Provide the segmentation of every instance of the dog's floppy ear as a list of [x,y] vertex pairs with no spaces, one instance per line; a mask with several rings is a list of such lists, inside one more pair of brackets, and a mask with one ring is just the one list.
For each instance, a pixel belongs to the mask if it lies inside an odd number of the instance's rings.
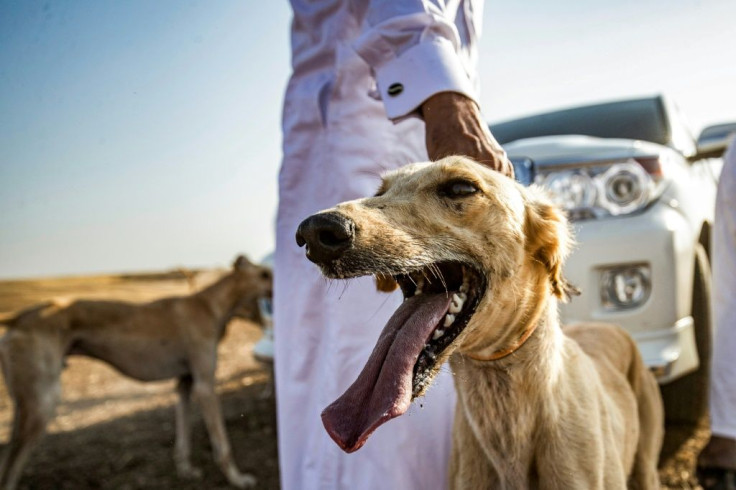
[[580,294],[579,290],[567,282],[562,274],[562,267],[572,245],[572,238],[567,219],[559,208],[548,201],[540,195],[540,199],[534,199],[527,203],[524,230],[526,239],[525,250],[535,260],[544,265],[548,273],[553,294],[564,301],[568,300],[570,296]]
[[233,264],[233,269],[236,270],[242,270],[244,269],[250,265],[252,265],[250,261],[243,255],[239,255],[236,259]]

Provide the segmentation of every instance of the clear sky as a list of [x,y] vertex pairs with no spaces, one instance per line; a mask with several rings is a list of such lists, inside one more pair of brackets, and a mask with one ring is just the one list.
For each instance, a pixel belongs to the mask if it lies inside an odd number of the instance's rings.
[[[281,140],[280,125],[281,100],[289,72],[288,32],[291,12],[286,1],[227,0],[211,1],[156,0],[47,2],[5,0],[0,5],[0,278],[225,265],[240,251],[258,261],[272,249]],[[536,0],[500,2],[487,1],[481,52],[482,108],[490,121],[568,105],[662,92],[673,95],[696,129],[706,124],[736,119],[736,0]]]

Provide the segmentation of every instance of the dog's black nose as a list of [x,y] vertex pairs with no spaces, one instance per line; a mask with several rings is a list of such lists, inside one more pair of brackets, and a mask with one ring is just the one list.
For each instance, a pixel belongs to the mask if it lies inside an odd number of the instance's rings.
[[322,213],[313,215],[306,219],[300,224],[296,233],[296,241],[299,246],[307,245],[307,256],[311,261],[319,264],[335,260],[341,257],[344,252],[352,246],[355,232],[355,226],[353,221],[338,213]]

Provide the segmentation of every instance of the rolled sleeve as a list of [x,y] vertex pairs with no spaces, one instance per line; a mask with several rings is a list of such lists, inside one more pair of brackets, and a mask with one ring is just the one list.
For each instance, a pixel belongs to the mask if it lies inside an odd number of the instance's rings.
[[429,41],[421,42],[410,48],[398,57],[375,69],[377,87],[383,101],[388,118],[397,119],[407,116],[415,112],[421,104],[433,95],[442,92],[457,92],[475,100],[477,95],[463,65],[456,52],[452,42],[444,38],[437,37]]

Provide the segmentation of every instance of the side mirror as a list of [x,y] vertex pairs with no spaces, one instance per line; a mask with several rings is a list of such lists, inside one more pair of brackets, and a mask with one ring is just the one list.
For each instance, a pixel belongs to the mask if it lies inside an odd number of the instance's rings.
[[733,138],[736,137],[736,122],[709,126],[703,129],[700,134],[697,141],[697,149],[696,154],[689,160],[696,161],[705,158],[713,158],[722,156]]
[[510,161],[514,169],[515,179],[524,186],[529,186],[534,182],[536,173],[534,163],[532,160],[526,157],[509,157]]

